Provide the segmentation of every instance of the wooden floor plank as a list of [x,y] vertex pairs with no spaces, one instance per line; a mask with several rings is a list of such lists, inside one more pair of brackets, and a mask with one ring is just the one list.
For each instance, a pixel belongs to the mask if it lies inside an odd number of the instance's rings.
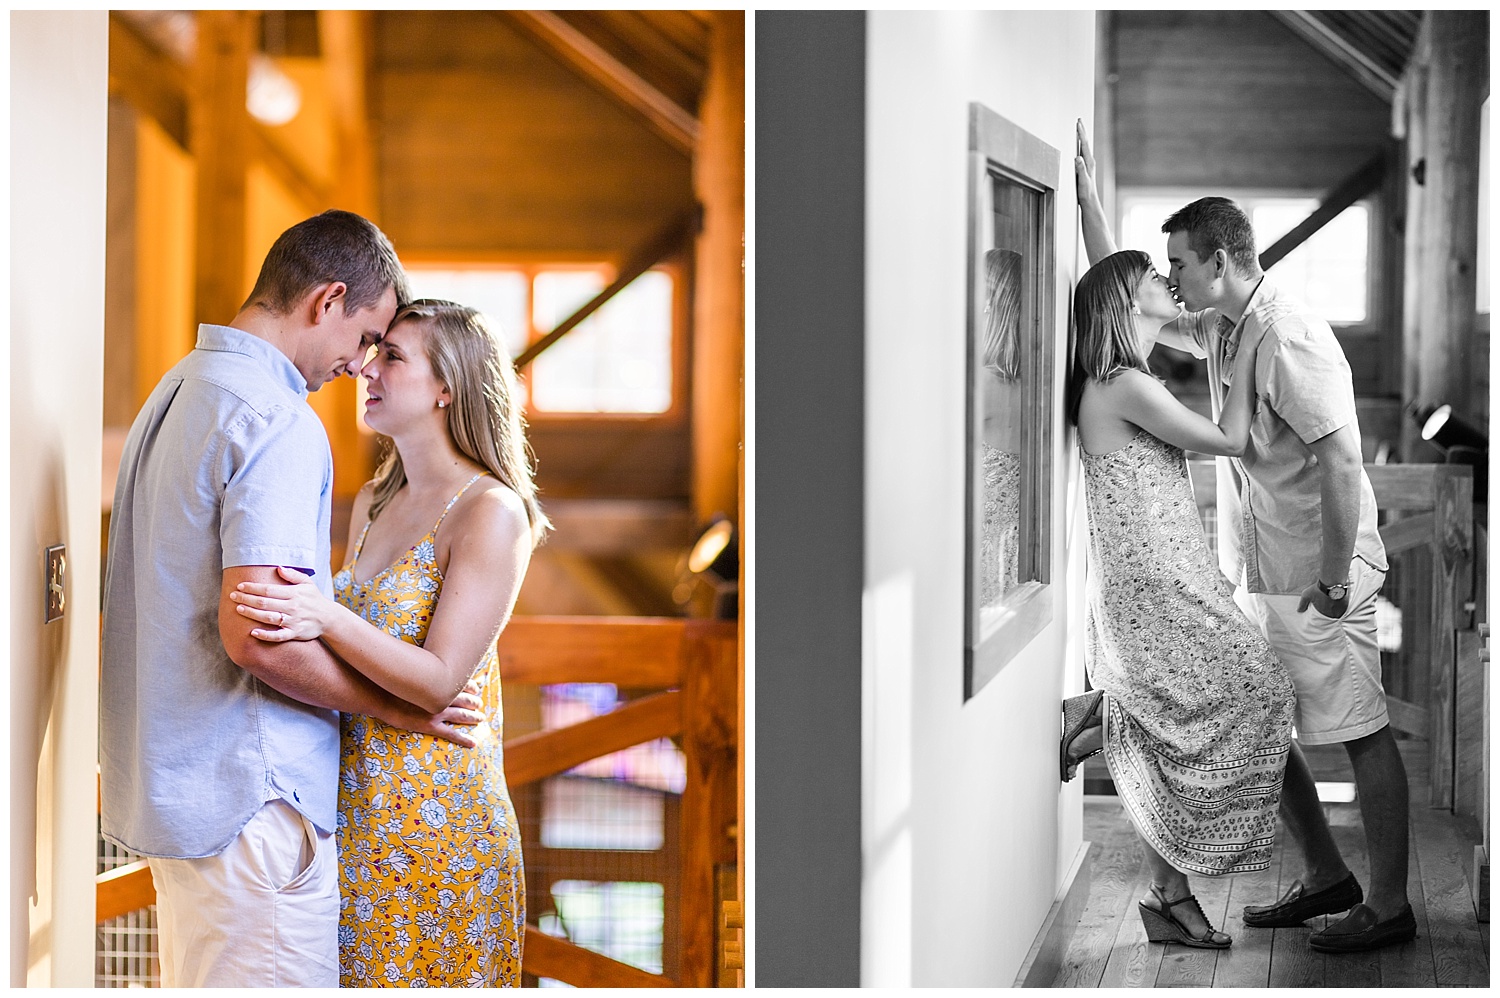
[[[1157,987],[1212,987],[1216,963],[1223,951],[1172,944],[1166,946],[1157,980]],[[1224,925],[1230,890],[1230,876],[1213,877],[1193,875],[1189,877],[1191,886],[1210,924],[1220,928]]]
[[1487,952],[1482,948],[1476,915],[1464,871],[1464,864],[1469,858],[1461,853],[1446,814],[1415,805],[1412,809],[1413,830],[1418,840],[1418,854],[1436,977],[1438,986],[1486,987],[1489,980]]
[[[1451,814],[1420,806],[1426,799],[1426,745],[1420,741],[1398,740],[1410,779],[1413,807],[1412,861],[1408,889],[1419,928],[1417,941],[1370,954],[1320,955],[1308,946],[1308,936],[1330,920],[1320,916],[1303,927],[1271,930],[1245,927],[1240,916],[1244,905],[1273,901],[1301,872],[1301,860],[1281,828],[1269,871],[1226,878],[1191,878],[1210,920],[1235,938],[1229,951],[1199,951],[1147,943],[1135,902],[1146,895],[1148,880],[1137,838],[1117,800],[1090,796],[1085,800],[1085,838],[1103,844],[1095,863],[1087,906],[1055,987],[1138,987],[1211,984],[1216,987],[1375,987],[1488,986],[1487,927],[1478,923],[1466,878],[1471,849]],[[1330,827],[1351,868],[1368,887],[1368,865],[1357,804],[1328,804]],[[1348,756],[1335,745],[1308,754],[1317,780],[1328,781],[1341,775]],[[1206,955],[1214,960],[1210,981],[1204,980],[1200,969]]]
[[[1118,931],[1100,983],[1100,987],[1153,987],[1159,975],[1165,946],[1149,942],[1137,908],[1138,901],[1149,893],[1149,876],[1144,865],[1144,853],[1138,844],[1136,851],[1136,874],[1126,887],[1126,903],[1120,919]],[[1121,808],[1119,819],[1129,828],[1129,820]]]
[[1281,895],[1282,844],[1279,837],[1267,870],[1237,875],[1231,879],[1229,901],[1222,929],[1234,939],[1233,945],[1217,957],[1213,987],[1266,987],[1269,980],[1273,930],[1248,926],[1243,923],[1243,907],[1264,904]]
[[1379,951],[1382,987],[1436,987],[1436,975],[1421,877],[1417,835],[1414,828],[1409,838],[1407,893],[1417,924],[1416,940],[1396,946],[1386,947]]
[[1117,799],[1086,800],[1084,806],[1084,835],[1100,845],[1092,861],[1089,897],[1053,987],[1098,987],[1102,978],[1124,917],[1133,917],[1134,891],[1141,863],[1138,841],[1127,820],[1121,822],[1120,806]]

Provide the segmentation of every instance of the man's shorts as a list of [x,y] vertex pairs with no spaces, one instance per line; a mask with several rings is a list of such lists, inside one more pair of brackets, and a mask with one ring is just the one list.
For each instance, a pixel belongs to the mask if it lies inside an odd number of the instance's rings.
[[1268,640],[1292,679],[1296,693],[1295,725],[1297,738],[1305,745],[1349,742],[1373,734],[1389,724],[1377,638],[1376,599],[1386,574],[1356,557],[1351,563],[1349,608],[1342,619],[1325,618],[1311,603],[1301,614],[1297,611],[1300,595],[1249,594],[1241,603],[1254,620],[1258,620]]
[[284,800],[267,801],[222,853],[199,859],[149,859],[156,890],[161,974],[163,987],[339,987],[337,927],[339,912],[337,847],[332,833],[323,833]]

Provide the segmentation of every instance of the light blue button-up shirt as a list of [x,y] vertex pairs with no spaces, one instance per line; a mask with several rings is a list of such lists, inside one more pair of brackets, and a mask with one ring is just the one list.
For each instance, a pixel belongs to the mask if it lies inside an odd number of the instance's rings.
[[[1256,359],[1256,398],[1246,453],[1240,458],[1217,457],[1219,553],[1222,571],[1254,593],[1298,594],[1319,578],[1322,552],[1321,472],[1310,444],[1349,424],[1359,438],[1352,374],[1342,350],[1329,325],[1263,277],[1237,324],[1212,309],[1183,315],[1179,326],[1196,346],[1194,354],[1207,360],[1212,414],[1217,418],[1227,398],[1237,347],[1247,330],[1266,328]],[[1381,571],[1387,570],[1385,550],[1379,534],[1377,507],[1372,487],[1362,467],[1359,474],[1361,501],[1354,555]]]
[[326,832],[335,828],[339,731],[336,712],[292,701],[235,664],[222,646],[218,626],[222,573],[227,566],[288,565],[312,570],[321,590],[330,597],[331,453],[323,426],[306,401],[307,383],[288,358],[268,342],[232,327],[201,325],[196,349],[164,376],[137,416],[124,447],[111,518],[104,609],[100,715],[101,819],[104,836],[136,853],[153,857],[198,858],[222,852],[266,800],[282,798]]

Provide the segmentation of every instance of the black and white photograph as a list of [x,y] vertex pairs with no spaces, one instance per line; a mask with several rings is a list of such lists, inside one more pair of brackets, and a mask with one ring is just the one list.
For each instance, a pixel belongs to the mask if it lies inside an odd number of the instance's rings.
[[1490,383],[1489,13],[1482,11],[985,11],[756,12],[754,36],[755,682],[753,977],[757,985],[1303,988],[1489,986],[1488,438]]

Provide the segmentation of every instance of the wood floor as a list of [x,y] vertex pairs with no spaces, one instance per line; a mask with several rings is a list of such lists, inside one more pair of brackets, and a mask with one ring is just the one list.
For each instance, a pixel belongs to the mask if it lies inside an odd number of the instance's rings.
[[[1468,881],[1473,839],[1450,812],[1427,808],[1426,755],[1422,743],[1403,742],[1413,800],[1408,894],[1419,927],[1416,941],[1366,954],[1322,954],[1311,949],[1306,938],[1326,923],[1326,917],[1309,920],[1306,928],[1258,929],[1241,924],[1243,906],[1274,901],[1299,874],[1295,856],[1283,863],[1284,833],[1280,834],[1269,870],[1258,873],[1216,878],[1192,877],[1193,886],[1209,920],[1235,940],[1229,950],[1213,951],[1147,942],[1135,902],[1149,892],[1138,841],[1116,797],[1085,797],[1084,838],[1093,842],[1085,907],[1065,953],[1053,987],[1487,987],[1489,983],[1489,926],[1478,921]],[[1369,882],[1364,838],[1357,802],[1325,804],[1334,834],[1347,863],[1364,885]],[[1308,754],[1318,781],[1350,780],[1341,747]]]

